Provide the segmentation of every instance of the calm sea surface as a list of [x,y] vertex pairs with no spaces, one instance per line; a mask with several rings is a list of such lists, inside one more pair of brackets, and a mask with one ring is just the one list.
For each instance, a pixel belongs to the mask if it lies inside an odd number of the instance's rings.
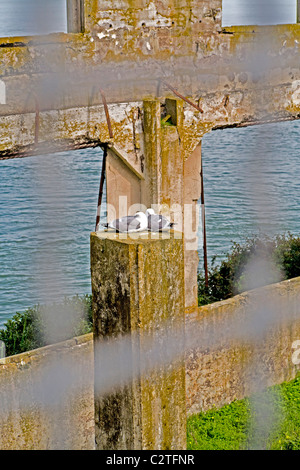
[[255,233],[264,233],[272,235],[289,231],[299,235],[300,229],[300,121],[293,121],[236,129],[230,129],[212,132],[204,138],[202,147],[206,210],[206,218],[209,258],[217,254],[219,260],[231,245],[231,241],[241,241]]
[[[16,312],[43,301],[65,295],[90,293],[89,248],[89,233],[94,230],[102,156],[100,148],[0,162],[0,326]],[[299,158],[300,122],[286,122],[276,124],[212,132],[203,139],[203,155],[208,253],[210,260],[215,254],[220,261],[231,246],[232,241],[241,241],[259,230],[272,234],[289,230],[296,234],[300,234],[300,179]],[[0,36],[34,34],[66,30],[65,0],[0,0]],[[235,14],[239,11],[245,20],[245,9],[236,10],[237,5],[242,6],[244,0],[224,0],[228,12]],[[284,0],[290,15],[294,15],[295,0]],[[199,235],[200,267],[202,263],[202,235],[200,226]],[[225,17],[227,24],[235,24],[237,16]],[[262,4],[268,4],[271,0],[263,0]]]
[[0,162],[0,324],[14,313],[32,305],[50,298],[57,299],[65,294],[70,295],[90,292],[89,270],[89,233],[95,229],[96,213],[101,166],[102,153],[100,149],[89,150],[56,154],[45,157],[33,157]]

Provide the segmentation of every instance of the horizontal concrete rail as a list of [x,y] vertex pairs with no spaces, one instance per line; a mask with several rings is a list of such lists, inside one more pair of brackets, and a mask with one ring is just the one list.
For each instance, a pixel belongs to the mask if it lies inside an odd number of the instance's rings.
[[93,348],[92,333],[71,340],[31,351],[0,360],[0,450],[36,450],[59,449],[94,449]]

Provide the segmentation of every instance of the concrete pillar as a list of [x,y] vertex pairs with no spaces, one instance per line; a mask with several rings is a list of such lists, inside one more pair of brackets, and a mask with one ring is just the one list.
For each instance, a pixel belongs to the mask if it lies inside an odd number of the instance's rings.
[[297,23],[300,23],[300,0],[297,0]]
[[201,181],[200,177],[201,161],[201,147],[200,143],[184,162],[182,143],[184,136],[183,120],[184,122],[183,101],[176,98],[165,98],[165,114],[170,116],[170,126],[161,126],[161,106],[159,100],[144,100],[144,140],[145,162],[145,180],[142,192],[142,202],[147,206],[156,205],[160,208],[160,212],[168,215],[166,208],[171,209],[171,219],[179,224],[178,229],[183,231],[185,236],[185,302],[186,312],[194,312],[198,307],[197,271],[199,262],[198,249],[199,208],[197,202],[201,193]]
[[[171,347],[178,353],[183,352],[184,324],[184,263],[183,240],[171,233],[151,234],[134,234],[124,239],[124,234],[96,232],[91,234],[91,266],[93,301],[95,357],[95,423],[96,449],[123,450],[186,449],[186,439],[185,370],[183,356],[168,356]],[[113,389],[103,390],[108,382],[105,360],[109,362],[110,353],[98,353],[105,344],[109,345],[113,341],[112,355],[116,358],[116,363],[107,365],[113,376],[110,383],[114,383]],[[154,365],[152,361],[154,357],[160,361]],[[167,333],[168,339],[164,338],[163,333]],[[149,339],[152,345],[149,350]],[[126,370],[131,372],[127,377]],[[123,383],[115,383],[118,379]]]
[[85,28],[84,9],[84,0],[67,0],[67,27],[68,33],[83,33]]
[[168,98],[165,101],[166,114],[171,116],[171,126],[161,127],[161,104],[159,100],[144,100],[143,105],[144,117],[143,121],[144,135],[145,169],[145,184],[142,193],[142,201],[148,208],[152,205],[166,204],[170,206],[174,204],[182,204],[183,186],[183,160],[181,152],[179,130],[182,125],[183,119],[183,106],[181,100]]

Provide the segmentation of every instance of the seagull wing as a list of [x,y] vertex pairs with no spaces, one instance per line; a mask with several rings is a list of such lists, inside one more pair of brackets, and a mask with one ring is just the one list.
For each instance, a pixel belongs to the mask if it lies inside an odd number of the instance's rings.
[[160,228],[161,230],[165,228],[169,228],[170,226],[170,222],[166,217],[162,216],[161,216],[160,224]]
[[130,223],[128,227],[128,231],[136,231],[140,229],[141,225],[141,223],[139,219],[134,216],[133,217],[133,218]]
[[161,215],[149,215],[148,218],[148,229],[152,231],[159,231],[167,227],[169,227],[170,224],[167,218]]
[[136,218],[134,217],[136,216],[127,216],[116,220],[113,222],[113,226],[117,231],[122,232],[127,232],[129,228]]

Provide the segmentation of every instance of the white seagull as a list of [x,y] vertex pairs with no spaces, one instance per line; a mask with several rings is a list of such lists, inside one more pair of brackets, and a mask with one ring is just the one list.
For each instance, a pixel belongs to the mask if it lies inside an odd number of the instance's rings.
[[165,216],[157,214],[155,214],[155,211],[151,208],[150,208],[146,210],[146,214],[148,222],[148,230],[152,231],[153,232],[157,232],[165,230],[169,230],[171,228],[176,224],[171,222],[165,217]]
[[113,229],[117,232],[123,232],[129,233],[142,231],[147,230],[148,226],[148,220],[146,214],[142,212],[138,212],[132,216],[125,216],[119,219],[117,219],[111,222],[106,224],[102,224],[103,227]]

